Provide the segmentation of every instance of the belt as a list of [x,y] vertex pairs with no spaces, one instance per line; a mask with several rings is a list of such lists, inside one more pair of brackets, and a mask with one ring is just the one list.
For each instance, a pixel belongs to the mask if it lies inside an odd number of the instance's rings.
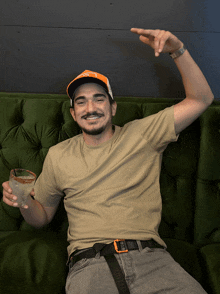
[[[98,252],[99,254],[100,252],[100,256],[103,256],[111,254],[116,254],[125,253],[131,250],[137,250],[141,247],[140,246],[136,240],[125,240],[117,239],[112,243],[108,244],[96,243],[93,247],[86,250],[78,254],[77,253],[81,250],[77,250],[72,253],[70,257],[70,261],[69,264],[71,268],[74,264],[82,259],[87,258],[85,259],[94,258]],[[152,248],[165,248],[152,239],[149,239],[151,240],[140,241],[140,243],[143,249],[147,247]]]
[[126,294],[130,293],[126,282],[124,274],[122,271],[114,254],[118,254],[125,253],[131,250],[137,250],[141,248],[143,249],[147,247],[152,248],[165,248],[152,239],[143,241],[130,240],[118,239],[112,243],[108,244],[96,243],[93,247],[81,252],[77,250],[72,253],[70,257],[69,265],[70,269],[74,264],[82,259],[87,258],[85,259],[94,258],[99,252],[100,256],[105,256],[106,263],[107,262],[114,279],[117,287],[120,294]]

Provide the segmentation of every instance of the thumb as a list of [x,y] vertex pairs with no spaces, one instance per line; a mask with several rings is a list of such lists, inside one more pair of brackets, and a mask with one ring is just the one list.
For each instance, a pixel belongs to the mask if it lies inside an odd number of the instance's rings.
[[32,191],[30,193],[31,196],[35,196],[35,193],[33,188]]

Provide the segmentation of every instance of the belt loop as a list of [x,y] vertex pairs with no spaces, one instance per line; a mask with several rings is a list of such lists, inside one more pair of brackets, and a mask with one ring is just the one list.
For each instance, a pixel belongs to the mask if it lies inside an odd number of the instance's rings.
[[140,252],[144,249],[143,248],[140,240],[137,240],[137,244]]

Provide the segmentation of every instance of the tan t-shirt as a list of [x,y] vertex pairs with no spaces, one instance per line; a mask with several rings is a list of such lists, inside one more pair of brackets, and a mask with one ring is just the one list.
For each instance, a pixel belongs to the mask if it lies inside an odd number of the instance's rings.
[[174,112],[172,106],[154,115],[127,123],[124,127],[115,126],[115,132],[112,138],[106,142],[97,146],[90,146],[85,143],[82,135],[75,136],[50,148],[45,160],[42,172],[35,185],[35,198],[45,206],[53,206],[63,198],[69,221],[68,238],[69,243],[68,250],[69,255],[75,250],[91,247],[96,243],[109,243],[116,239],[125,239],[146,240],[152,238],[162,245],[166,246],[157,233],[161,218],[162,204],[160,192],[159,180],[162,157],[162,153],[169,142],[177,140],[174,127]]

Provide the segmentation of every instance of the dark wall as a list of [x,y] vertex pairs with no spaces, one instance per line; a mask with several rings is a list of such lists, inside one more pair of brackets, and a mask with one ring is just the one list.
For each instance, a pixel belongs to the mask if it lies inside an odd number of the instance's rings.
[[1,3],[0,25],[1,50],[0,59],[0,91],[13,92],[64,93],[67,85],[74,77],[86,69],[97,71],[109,76],[114,94],[118,96],[128,95],[136,96],[171,97],[184,97],[184,91],[180,76],[173,61],[166,55],[155,58],[152,49],[138,41],[138,37],[130,32],[130,27],[136,27],[168,30],[174,33],[183,41],[193,57],[204,73],[213,91],[216,98],[220,98],[220,56],[219,52],[220,40],[219,3],[215,0],[113,0],[74,0],[12,0]]

